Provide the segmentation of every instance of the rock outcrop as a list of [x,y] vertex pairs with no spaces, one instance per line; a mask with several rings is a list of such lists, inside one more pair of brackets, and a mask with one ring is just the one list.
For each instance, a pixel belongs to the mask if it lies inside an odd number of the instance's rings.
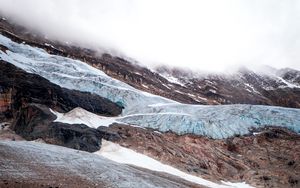
[[21,108],[16,117],[11,127],[16,133],[22,137],[27,140],[34,140],[41,139],[47,143],[52,144],[63,146],[70,148],[91,152],[94,152],[99,150],[101,146],[101,142],[102,136],[100,132],[83,124],[68,124],[57,122],[52,122],[57,118],[54,114],[53,115],[47,106],[36,104],[29,104],[25,107]]

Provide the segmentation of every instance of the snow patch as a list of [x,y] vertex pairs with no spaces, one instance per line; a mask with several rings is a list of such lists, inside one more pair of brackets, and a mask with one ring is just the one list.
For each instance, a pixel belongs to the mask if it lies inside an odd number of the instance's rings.
[[233,188],[255,188],[249,185],[244,182],[239,183],[235,183],[229,182],[221,181],[222,183],[229,186]]
[[[209,99],[203,97],[197,96],[200,100],[206,101]],[[198,101],[200,102],[202,101]]]
[[[258,94],[260,94],[260,92],[256,90],[253,86],[247,83],[244,83],[246,87],[248,87],[246,90],[250,92],[250,93],[254,92]],[[247,89],[250,88],[252,90]]]
[[280,77],[277,77],[279,80],[285,84],[287,85],[285,86],[281,86],[283,87],[296,88],[300,88],[300,86],[298,85],[293,84],[287,81]]
[[146,85],[144,84],[140,84],[145,88],[150,88]]
[[168,74],[164,74],[158,73],[158,74],[170,82],[181,86],[185,87],[185,84],[183,83],[177,78],[173,76]]
[[55,49],[56,48],[52,45],[48,43],[44,43],[45,45]]
[[87,111],[83,109],[78,107],[66,113],[61,113],[54,111],[51,108],[50,111],[57,116],[57,119],[53,121],[56,122],[58,122],[70,124],[84,124],[92,128],[97,128],[100,126],[105,126],[107,127],[112,124],[116,122],[116,117],[106,117],[97,115]]

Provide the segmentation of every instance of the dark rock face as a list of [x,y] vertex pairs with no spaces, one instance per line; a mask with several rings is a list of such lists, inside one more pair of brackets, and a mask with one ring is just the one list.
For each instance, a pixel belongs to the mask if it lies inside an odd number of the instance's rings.
[[111,128],[102,126],[98,127],[97,129],[101,134],[103,139],[114,142],[120,141],[121,139],[121,137],[118,132],[114,131],[116,130],[111,130]]
[[37,104],[28,104],[27,107],[21,108],[17,115],[16,119],[13,123],[12,128],[16,133],[22,137],[27,140],[31,140],[42,139],[47,143],[59,145],[71,148],[90,152],[94,152],[99,150],[101,146],[101,140],[102,136],[100,132],[94,129],[82,124],[68,124],[57,122],[53,122],[56,118],[56,116],[50,112],[49,108],[45,106]]
[[25,107],[22,107],[18,112],[15,118],[11,127],[15,132],[28,140],[34,140],[42,137],[48,129],[48,125],[52,123],[56,118],[56,116],[50,112],[49,108],[45,106],[37,104],[29,104]]
[[63,112],[69,111],[76,107],[80,107],[94,113],[109,116],[115,116],[121,114],[122,108],[116,104],[106,99],[94,94],[66,89],[52,83],[38,75],[27,73],[11,64],[1,61],[0,62],[0,113],[7,118],[12,117],[13,112],[18,110],[20,107],[24,107],[28,103],[36,103],[43,104],[58,111]]
[[121,125],[115,124],[106,129],[113,132],[121,138],[116,142],[121,145],[132,149],[168,164],[176,167],[191,174],[199,175],[205,178],[215,180],[222,180],[243,182],[244,181],[254,186],[261,187],[299,187],[300,178],[300,135],[284,129],[271,127],[255,131],[261,131],[258,135],[253,135],[229,138],[229,139],[216,140],[194,135],[185,135],[179,136],[173,133],[157,133],[149,129],[143,129],[126,125]]
[[13,117],[12,110],[12,89],[5,89],[0,87],[0,119],[9,119]]
[[[102,136],[100,132],[83,124],[68,124],[56,122],[49,124],[50,128],[49,133],[50,141],[53,138],[58,141],[57,145],[61,145],[66,147],[90,152],[94,152],[100,150]],[[48,141],[48,138],[44,140]]]
[[0,120],[13,120],[11,128],[17,134],[27,140],[31,140],[42,139],[46,142],[80,150],[92,152],[99,150],[101,146],[101,142],[102,134],[107,134],[94,129],[90,128],[85,125],[71,124],[73,125],[55,122],[56,116],[50,112],[49,107],[61,112],[65,112],[71,110],[76,107],[80,107],[85,109],[94,113],[110,116],[120,115],[122,109],[120,106],[106,99],[94,94],[72,90],[62,88],[37,75],[28,73],[4,61],[0,61]]

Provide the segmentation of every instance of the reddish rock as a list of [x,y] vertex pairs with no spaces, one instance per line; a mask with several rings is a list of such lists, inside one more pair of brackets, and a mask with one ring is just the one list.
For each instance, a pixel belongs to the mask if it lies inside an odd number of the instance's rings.
[[111,132],[119,133],[120,138],[117,142],[123,146],[127,147],[142,153],[192,174],[197,175],[213,180],[222,180],[242,182],[245,181],[252,185],[260,187],[299,187],[300,167],[300,135],[284,129],[271,127],[261,130],[260,134],[246,136],[236,137],[220,140],[216,140],[194,135],[185,135],[179,136],[173,133],[168,133],[160,134],[148,129],[144,129],[123,125],[114,124],[107,129]]

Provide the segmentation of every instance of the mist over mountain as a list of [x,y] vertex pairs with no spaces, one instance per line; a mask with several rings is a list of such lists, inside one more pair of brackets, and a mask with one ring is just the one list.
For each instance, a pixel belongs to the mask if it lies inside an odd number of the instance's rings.
[[286,1],[275,0],[271,1],[236,1],[232,0],[226,1],[218,0],[206,1],[190,0],[186,1],[182,0],[149,1],[143,0],[89,0],[85,1],[75,0],[46,0],[42,1],[36,0],[0,0],[0,12],[5,16],[10,18],[19,24],[26,26],[43,34],[50,39],[57,39],[64,42],[72,42],[85,46],[89,46],[102,52],[107,51],[120,56],[132,58],[149,67],[153,67],[157,65],[167,65],[204,71],[223,72],[234,67],[244,66],[249,67],[259,67],[263,64],[278,68],[290,67],[300,69],[300,56],[298,52],[300,47],[300,2],[296,0]]
[[43,0],[0,0],[0,187],[14,188],[51,187],[79,188],[83,187],[158,188],[223,188],[284,187],[289,188],[300,187],[300,93],[299,46],[299,3],[295,1],[226,1],[220,0],[204,1],[188,0],[184,1],[104,0]]

